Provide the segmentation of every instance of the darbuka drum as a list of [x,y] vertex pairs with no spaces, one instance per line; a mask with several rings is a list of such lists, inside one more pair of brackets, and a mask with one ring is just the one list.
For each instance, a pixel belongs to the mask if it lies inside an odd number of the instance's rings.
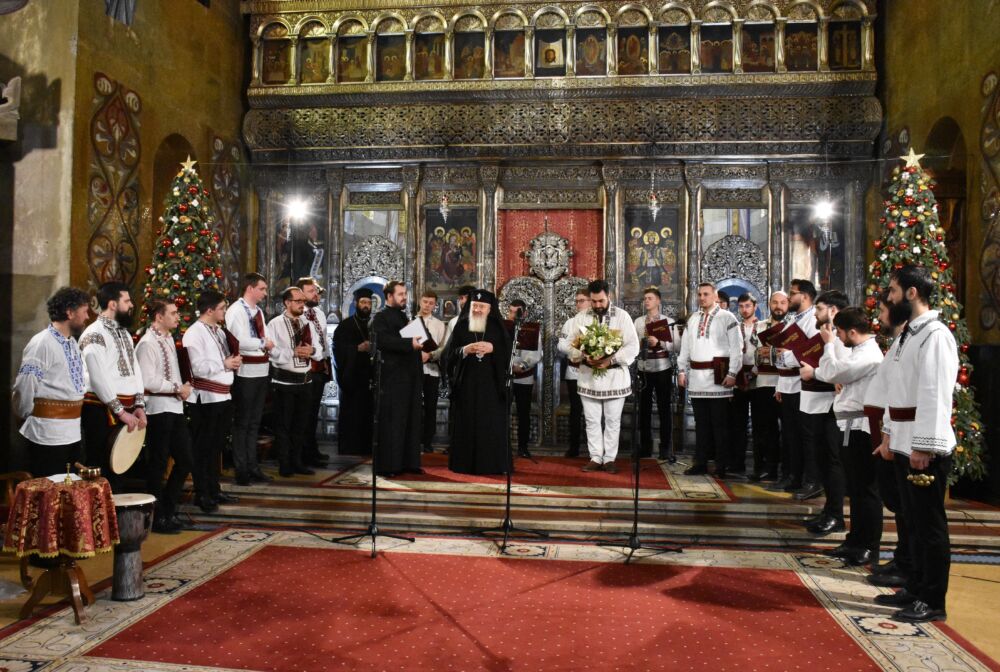
[[142,572],[141,544],[149,535],[153,522],[155,497],[148,494],[128,493],[113,495],[118,524],[120,543],[115,546],[113,576],[112,599],[118,601],[128,601],[140,599],[144,596],[144,588]]
[[110,464],[112,471],[116,474],[124,474],[134,464],[142,449],[147,429],[136,429],[129,433],[123,424],[112,442],[110,457]]

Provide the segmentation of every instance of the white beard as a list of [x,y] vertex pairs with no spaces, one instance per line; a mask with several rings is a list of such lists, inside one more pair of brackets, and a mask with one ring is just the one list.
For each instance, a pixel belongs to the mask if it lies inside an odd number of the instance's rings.
[[480,316],[474,314],[470,314],[469,319],[469,331],[475,333],[485,333],[487,321],[487,316],[485,315]]

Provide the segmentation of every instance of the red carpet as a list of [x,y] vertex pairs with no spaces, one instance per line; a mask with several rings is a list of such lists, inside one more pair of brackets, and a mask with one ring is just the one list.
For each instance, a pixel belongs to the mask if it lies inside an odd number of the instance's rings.
[[[582,472],[581,468],[589,461],[583,458],[535,457],[536,462],[523,458],[515,458],[514,482],[523,485],[547,487],[617,488],[628,489],[632,487],[632,476],[631,461],[623,459],[618,459],[619,473],[613,474],[602,472]],[[454,473],[448,469],[448,456],[440,454],[423,454],[421,463],[426,474],[402,474],[389,479],[398,482],[505,484],[506,478],[502,475],[474,475]],[[660,466],[652,459],[646,459],[641,462],[640,486],[645,489],[670,490],[670,486]],[[319,485],[331,485],[332,478]]]
[[644,670],[877,670],[877,666],[832,619],[791,571],[623,564],[390,553],[371,561],[365,552],[268,546],[223,574],[177,599],[92,650],[88,655],[177,664],[260,670],[554,670]]

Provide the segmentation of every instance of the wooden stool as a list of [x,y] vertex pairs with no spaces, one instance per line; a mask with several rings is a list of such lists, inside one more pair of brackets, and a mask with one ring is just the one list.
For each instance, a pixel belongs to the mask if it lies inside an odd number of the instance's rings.
[[65,592],[71,597],[76,624],[81,624],[85,618],[83,607],[94,603],[95,599],[81,567],[71,558],[62,556],[53,560],[56,564],[52,567],[48,568],[33,581],[31,593],[27,601],[22,607],[19,614],[20,619],[29,618],[37,605],[49,594],[61,594]]

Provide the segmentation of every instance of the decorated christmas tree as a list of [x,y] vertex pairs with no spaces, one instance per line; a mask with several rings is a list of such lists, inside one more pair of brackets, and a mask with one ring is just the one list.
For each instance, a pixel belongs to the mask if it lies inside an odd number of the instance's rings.
[[[883,205],[885,209],[880,221],[884,229],[882,236],[874,241],[875,259],[870,266],[865,305],[870,313],[874,331],[879,332],[877,298],[888,285],[891,271],[909,263],[927,267],[937,286],[931,298],[931,308],[940,311],[940,318],[951,330],[958,345],[960,366],[955,388],[952,421],[957,440],[950,483],[965,475],[978,480],[986,473],[982,457],[983,428],[978,408],[969,382],[972,368],[967,355],[970,337],[960,304],[955,297],[955,286],[944,241],[945,233],[938,216],[938,208],[933,191],[935,184],[919,164],[920,157],[911,148],[903,167],[896,167],[892,173]],[[889,345],[887,339],[879,337],[884,349]]]
[[153,299],[173,300],[182,316],[176,337],[178,341],[188,327],[197,319],[196,306],[198,295],[206,288],[218,289],[223,276],[218,247],[219,236],[214,230],[214,219],[211,213],[209,192],[204,187],[194,167],[195,162],[188,157],[173,181],[165,201],[165,212],[159,219],[160,227],[156,232],[157,239],[154,245],[152,264],[145,268],[148,278],[144,293],[143,324],[148,323],[147,307]]

